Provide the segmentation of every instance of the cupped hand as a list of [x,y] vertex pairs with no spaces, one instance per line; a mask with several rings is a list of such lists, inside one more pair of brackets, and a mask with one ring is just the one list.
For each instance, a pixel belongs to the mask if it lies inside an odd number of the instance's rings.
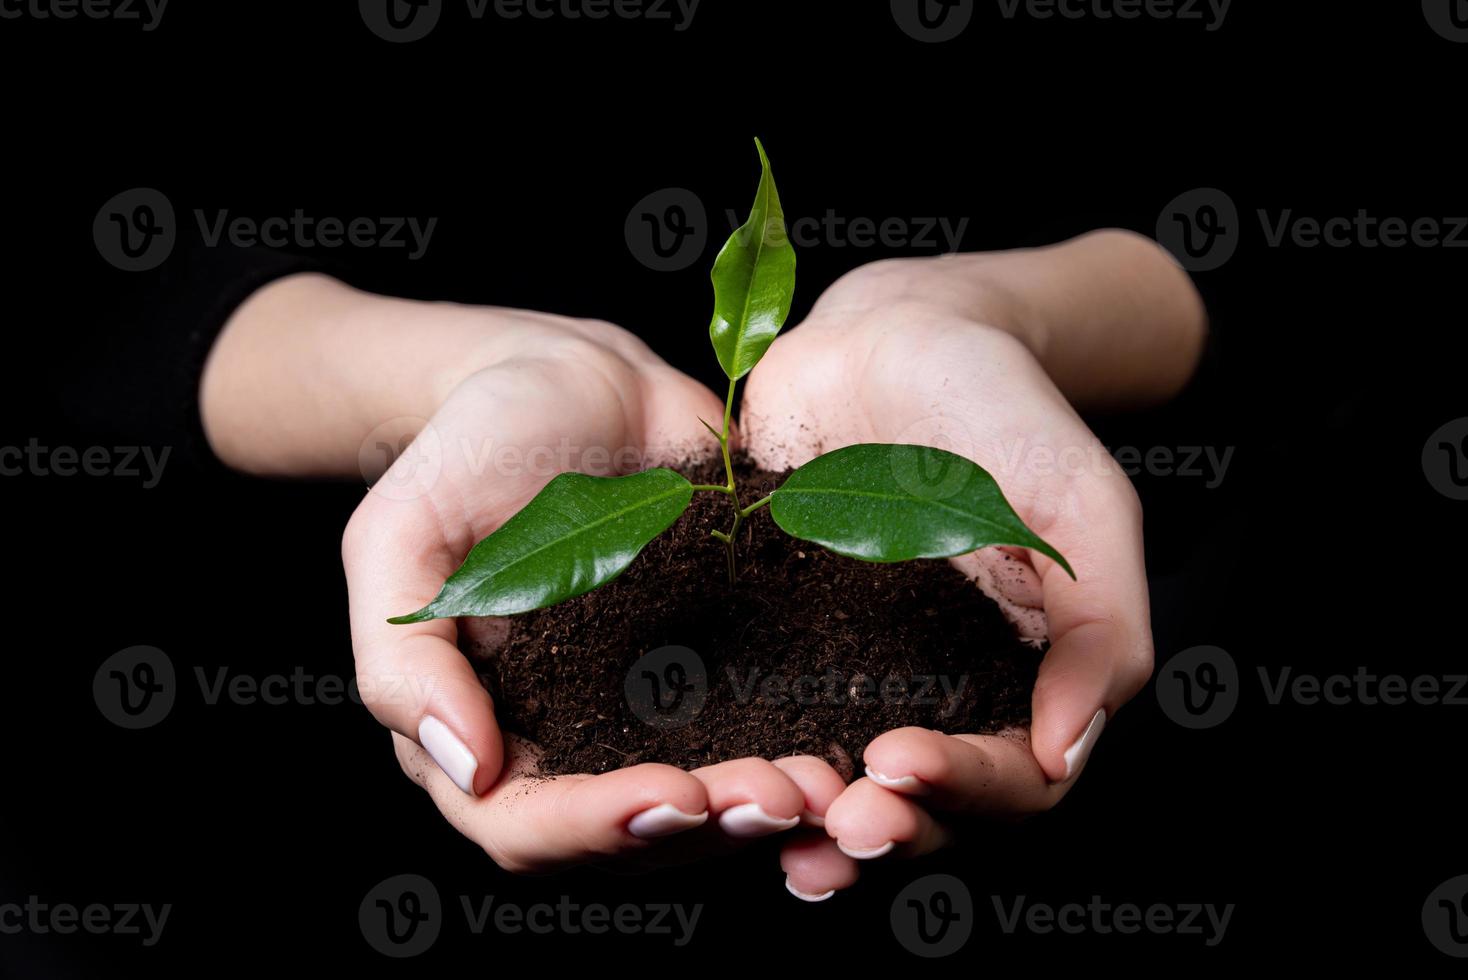
[[669,765],[645,764],[603,774],[535,778],[537,747],[499,730],[491,699],[458,645],[460,623],[443,619],[409,626],[385,621],[426,605],[476,542],[494,531],[562,470],[612,476],[718,451],[699,419],[718,420],[724,406],[708,389],[670,367],[635,337],[610,324],[496,310],[479,312],[494,337],[493,356],[451,388],[430,420],[385,420],[363,453],[411,440],[374,485],[349,522],[342,542],[359,687],[372,714],[390,729],[403,771],[428,791],[446,817],[507,870],[530,872],[618,857],[632,864],[683,859],[693,853],[784,830],[825,811],[844,786],[830,766],[815,759],[739,760],[688,772]]
[[1076,581],[1044,555],[1013,549],[988,549],[953,560],[999,603],[1025,636],[1051,642],[1039,668],[1029,728],[992,735],[947,734],[916,727],[890,731],[873,740],[865,750],[866,775],[847,787],[825,813],[825,838],[810,833],[786,846],[781,857],[792,893],[819,899],[856,881],[858,862],[887,854],[918,855],[949,841],[955,817],[1015,818],[1047,810],[1073,786],[1107,720],[1143,686],[1151,671],[1152,653],[1139,500],[1126,476],[1078,416],[1024,342],[973,313],[974,303],[959,312],[945,298],[931,260],[906,260],[865,267],[838,283],[822,297],[807,321],[779,338],[749,378],[741,418],[745,446],[761,466],[778,471],[847,445],[864,442],[925,444],[967,456],[990,472],[1025,523],[1066,557],[1076,571]]

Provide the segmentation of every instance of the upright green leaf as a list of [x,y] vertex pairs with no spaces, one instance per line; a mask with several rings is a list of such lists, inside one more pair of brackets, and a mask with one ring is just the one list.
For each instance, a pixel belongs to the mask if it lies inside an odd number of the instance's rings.
[[709,331],[720,365],[732,382],[746,375],[765,353],[788,316],[794,291],[795,256],[786,233],[783,212],[764,147],[756,140],[762,172],[754,204],[747,222],[731,236],[716,259],[712,273],[715,296],[715,310]]
[[665,469],[655,469],[624,477],[602,478],[572,473],[558,475],[530,503],[472,549],[461,567],[448,579],[433,602],[417,612],[389,620],[397,625],[458,616],[503,616],[531,611],[583,594],[619,576],[648,542],[665,530],[683,513],[692,498],[692,485],[678,473]]
[[1004,497],[993,477],[972,461],[949,452],[922,446],[865,444],[843,448],[817,458],[796,470],[772,495],[771,516],[790,535],[813,542],[841,555],[874,562],[950,557],[995,544],[1034,549],[1056,560],[1074,579],[1074,573],[1063,556],[1026,527]]

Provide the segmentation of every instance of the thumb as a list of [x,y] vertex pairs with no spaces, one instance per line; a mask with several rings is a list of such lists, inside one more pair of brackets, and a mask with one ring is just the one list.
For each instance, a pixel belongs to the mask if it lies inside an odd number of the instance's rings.
[[[478,797],[497,781],[503,761],[503,739],[495,719],[492,699],[481,684],[469,660],[457,649],[457,628],[452,620],[437,620],[411,625],[391,625],[386,618],[419,609],[430,601],[453,568],[453,559],[431,507],[421,501],[394,501],[369,493],[350,521],[343,538],[343,562],[347,578],[357,679],[363,703],[382,724],[421,745],[450,779],[465,793]],[[425,542],[439,542],[425,553]],[[416,557],[404,567],[404,555]]]

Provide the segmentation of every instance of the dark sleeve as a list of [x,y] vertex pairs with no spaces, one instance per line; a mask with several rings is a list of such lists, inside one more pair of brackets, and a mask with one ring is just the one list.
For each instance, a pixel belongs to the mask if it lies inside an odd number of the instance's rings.
[[261,248],[214,247],[182,242],[159,268],[142,274],[110,270],[95,284],[96,294],[76,304],[90,317],[80,333],[91,340],[59,358],[66,364],[56,380],[63,417],[89,437],[133,445],[169,446],[177,461],[208,467],[217,466],[205,438],[199,412],[199,385],[204,364],[216,337],[236,309],[255,291],[274,280],[301,272],[339,272],[317,259]]

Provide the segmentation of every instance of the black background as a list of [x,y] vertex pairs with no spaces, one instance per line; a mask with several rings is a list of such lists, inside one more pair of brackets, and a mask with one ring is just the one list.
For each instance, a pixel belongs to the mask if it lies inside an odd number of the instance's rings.
[[[961,847],[918,862],[867,867],[859,887],[819,906],[790,899],[771,851],[633,879],[585,870],[542,879],[511,878],[456,834],[398,769],[385,732],[358,706],[203,704],[193,670],[351,676],[339,534],[363,486],[262,483],[175,459],[155,490],[121,478],[7,477],[0,481],[6,562],[5,778],[0,796],[0,901],[172,903],[162,942],[143,950],[135,937],[0,935],[0,970],[23,977],[314,967],[506,970],[576,961],[639,972],[712,968],[783,973],[921,964],[892,938],[887,909],[907,882],[941,870],[963,877],[977,901],[976,933],[950,964],[1013,970],[1071,965],[1281,961],[1316,967],[1383,961],[1446,972],[1457,964],[1427,943],[1419,917],[1429,891],[1468,868],[1462,844],[1462,707],[1267,704],[1254,668],[1443,675],[1463,672],[1463,505],[1433,491],[1420,464],[1427,436],[1464,410],[1462,250],[1268,247],[1254,212],[1418,218],[1463,215],[1461,90],[1468,50],[1433,33],[1416,2],[1354,7],[1237,1],[1220,30],[1181,20],[1006,19],[988,2],[958,40],[925,46],[901,33],[885,4],[706,0],[688,31],[645,21],[470,20],[454,2],[427,40],[391,46],[366,31],[354,3],[173,2],[155,32],[124,22],[0,20],[4,97],[6,381],[0,388],[0,444],[95,445],[173,440],[136,351],[166,374],[169,351],[150,346],[142,277],[112,270],[93,247],[91,219],[110,196],[137,185],[162,189],[177,206],[252,215],[437,216],[440,224],[422,262],[385,250],[326,255],[381,292],[602,316],[639,332],[676,365],[712,384],[706,268],[756,179],[751,135],[769,147],[789,214],[970,218],[963,250],[1037,245],[1113,224],[1154,235],[1164,205],[1196,186],[1224,189],[1242,213],[1238,252],[1222,269],[1197,275],[1216,326],[1216,376],[1176,407],[1093,421],[1110,446],[1235,447],[1225,482],[1142,474],[1158,661],[1199,643],[1225,647],[1245,674],[1239,710],[1220,727],[1192,733],[1168,721],[1149,687],[1107,729],[1084,780],[1057,810],[1018,828],[975,827]],[[664,936],[469,935],[456,896],[704,904],[694,942],[677,950]],[[989,896],[1048,902],[1237,903],[1226,941],[1209,950],[1199,937],[1003,934]],[[357,903],[382,878],[411,871],[432,879],[449,918],[433,950],[395,965],[367,947],[357,925]],[[184,691],[163,724],[135,733],[109,725],[91,700],[91,677],[107,655],[138,643],[167,651]],[[673,185],[697,192],[713,222],[706,253],[684,272],[654,273],[632,258],[622,232],[629,209],[647,193]],[[805,248],[793,324],[838,274],[888,251]]]

